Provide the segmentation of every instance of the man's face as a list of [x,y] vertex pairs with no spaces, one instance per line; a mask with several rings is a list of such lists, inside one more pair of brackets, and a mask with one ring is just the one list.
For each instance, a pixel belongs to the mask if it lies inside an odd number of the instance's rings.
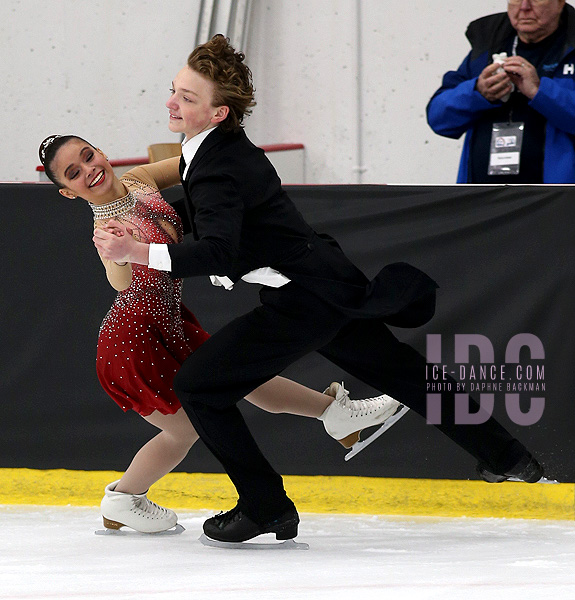
[[214,84],[202,75],[186,66],[174,78],[171,90],[171,95],[166,104],[170,114],[169,121],[169,129],[174,132],[184,134],[188,139],[200,133],[217,125],[221,120],[222,110],[228,107],[215,107],[212,103],[214,92]]
[[533,43],[541,40],[550,35],[557,29],[561,13],[565,4],[565,0],[511,0],[508,4],[508,14],[511,24],[518,33],[521,40],[528,43]]

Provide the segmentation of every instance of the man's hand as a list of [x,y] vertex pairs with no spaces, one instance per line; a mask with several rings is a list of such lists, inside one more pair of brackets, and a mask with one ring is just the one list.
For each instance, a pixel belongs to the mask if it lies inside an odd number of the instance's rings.
[[525,59],[519,56],[513,56],[505,60],[503,67],[512,83],[514,83],[519,91],[528,98],[531,99],[537,94],[539,88],[540,80],[535,67]]
[[492,63],[486,67],[479,76],[476,85],[476,90],[489,101],[494,102],[501,100],[507,94],[512,91],[512,87],[511,78],[505,70],[497,72],[502,67],[497,63]]
[[133,238],[132,231],[120,222],[113,220],[109,220],[105,228],[96,228],[94,231],[93,241],[100,254],[104,259],[111,260],[115,262],[128,262],[148,265],[149,245],[137,241]]

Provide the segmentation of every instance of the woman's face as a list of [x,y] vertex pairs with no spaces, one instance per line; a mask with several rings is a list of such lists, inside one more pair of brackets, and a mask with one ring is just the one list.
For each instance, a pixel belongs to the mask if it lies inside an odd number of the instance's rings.
[[72,139],[58,149],[52,164],[53,171],[60,184],[64,186],[59,192],[63,195],[70,198],[79,196],[92,203],[99,203],[109,200],[108,195],[116,193],[118,181],[109,162],[104,154],[82,140]]

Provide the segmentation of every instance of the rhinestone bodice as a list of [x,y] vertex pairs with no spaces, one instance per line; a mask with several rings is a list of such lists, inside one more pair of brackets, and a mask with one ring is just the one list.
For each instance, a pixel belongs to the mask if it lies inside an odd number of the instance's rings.
[[[99,379],[106,391],[123,410],[132,409],[143,415],[148,415],[157,410],[164,414],[174,414],[181,406],[173,390],[172,381],[184,360],[210,336],[203,330],[195,317],[181,302],[182,279],[172,279],[169,273],[155,270],[142,265],[132,264],[132,281],[128,288],[118,293],[112,306],[101,325],[98,341],[97,370]],[[101,208],[95,223],[99,225],[112,217],[129,227],[137,239],[149,243],[174,243],[183,240],[183,229],[178,215],[157,190],[137,181],[122,179],[130,191],[126,198]]]
[[[99,211],[95,216],[106,215],[106,219],[94,218],[97,223],[113,218],[119,221],[132,230],[135,238],[140,242],[170,244],[183,241],[183,233],[181,220],[173,208],[164,200],[159,192],[151,188],[147,188],[138,182],[134,182],[134,187],[123,202],[118,201],[98,207]],[[118,293],[114,305],[103,322],[102,327],[111,325],[109,321],[115,313],[115,308],[126,310],[131,306],[145,306],[150,322],[162,315],[171,314],[176,323],[179,319],[182,289],[182,279],[172,279],[168,273],[151,269],[144,265],[132,264],[132,282],[128,288]]]

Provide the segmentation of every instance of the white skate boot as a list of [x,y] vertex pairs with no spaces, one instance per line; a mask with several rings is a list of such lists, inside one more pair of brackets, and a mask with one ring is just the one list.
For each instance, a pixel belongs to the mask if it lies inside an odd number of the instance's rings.
[[172,510],[162,507],[147,499],[146,494],[132,494],[113,491],[120,480],[108,484],[105,489],[105,495],[101,502],[101,512],[106,530],[95,532],[98,534],[119,532],[120,528],[125,526],[141,533],[181,533],[185,529],[177,523],[177,515]]
[[[344,447],[353,450],[344,458],[347,460],[359,452],[373,441],[398,420],[405,415],[409,409],[391,397],[386,395],[360,400],[351,400],[348,392],[341,383],[334,382],[323,392],[335,398],[319,418],[323,423],[328,434],[338,440]],[[381,427],[364,441],[360,441],[361,430],[377,425]]]

